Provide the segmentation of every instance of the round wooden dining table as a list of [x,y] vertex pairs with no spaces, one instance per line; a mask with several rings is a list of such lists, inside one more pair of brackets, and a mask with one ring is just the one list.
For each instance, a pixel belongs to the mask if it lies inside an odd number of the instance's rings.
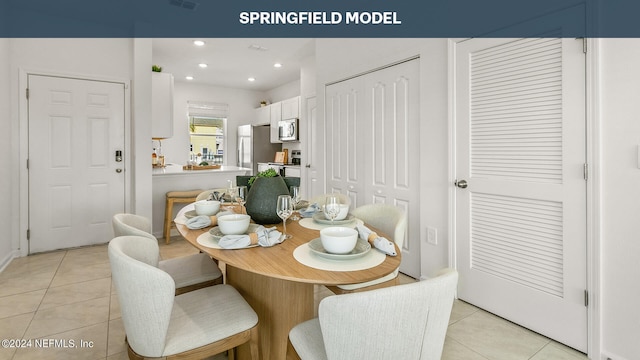
[[[388,275],[400,266],[401,258],[400,252],[396,245],[397,257],[386,256],[382,263],[374,267],[363,270],[349,271],[339,271],[321,270],[304,265],[294,258],[293,252],[298,247],[320,236],[319,231],[303,227],[299,222],[288,220],[286,230],[292,237],[272,247],[256,247],[236,250],[211,248],[199,244],[197,240],[200,235],[210,230],[210,228],[192,230],[178,223],[177,228],[181,235],[195,247],[219,261],[225,264],[226,270],[225,282],[238,290],[259,316],[260,347],[263,360],[282,360],[286,358],[287,339],[290,329],[299,323],[314,318],[314,285],[336,285],[366,282]],[[241,346],[236,353],[237,359],[249,359],[249,348]],[[282,232],[282,223],[272,226],[276,226]]]

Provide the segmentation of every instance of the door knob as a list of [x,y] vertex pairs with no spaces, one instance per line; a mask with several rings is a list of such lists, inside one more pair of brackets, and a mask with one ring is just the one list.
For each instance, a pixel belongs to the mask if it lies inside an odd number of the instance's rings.
[[311,164],[305,164],[307,165],[304,167],[309,168],[311,167]]
[[121,168],[117,168],[116,171],[117,173],[121,173],[122,171],[122,169]]
[[468,184],[466,180],[456,180],[454,183],[454,185],[462,189],[467,188]]

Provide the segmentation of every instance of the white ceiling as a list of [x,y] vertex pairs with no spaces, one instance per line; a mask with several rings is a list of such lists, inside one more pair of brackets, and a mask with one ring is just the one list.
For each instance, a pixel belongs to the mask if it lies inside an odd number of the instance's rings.
[[[168,39],[153,39],[153,63],[162,67],[162,71],[173,74],[175,81],[189,81],[195,83],[262,91],[266,91],[300,78],[300,66],[301,60],[314,53],[314,39],[281,38],[277,39],[219,38],[197,39],[207,42],[204,46],[198,47],[193,44],[194,39],[176,38]],[[277,69],[273,66],[276,62],[281,63],[283,67]],[[205,63],[209,66],[203,69],[198,66],[199,63]],[[188,75],[194,76],[194,80],[185,80]],[[256,78],[254,82],[247,81],[249,77]],[[259,50],[253,49],[257,46]]]

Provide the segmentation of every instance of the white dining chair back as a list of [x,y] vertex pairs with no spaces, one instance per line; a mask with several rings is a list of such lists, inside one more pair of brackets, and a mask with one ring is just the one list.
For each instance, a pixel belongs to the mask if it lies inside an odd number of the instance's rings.
[[438,276],[431,279],[389,288],[379,289],[366,292],[327,297],[320,302],[319,317],[297,325],[289,332],[289,340],[293,349],[302,360],[320,359],[337,360],[360,359],[395,360],[440,360],[457,285],[458,275],[454,269],[446,269]]
[[135,235],[148,237],[158,240],[151,233],[151,222],[145,217],[134,214],[124,213],[114,214],[112,219],[112,223],[115,237],[130,235]]
[[[365,223],[374,227],[381,232],[390,237],[389,240],[394,242],[401,252],[406,235],[407,223],[407,218],[405,212],[401,209],[393,205],[377,203],[379,204],[370,204],[361,206],[351,211],[351,214]],[[397,279],[399,272],[399,267],[390,274],[381,278],[362,283],[354,284],[345,284],[334,286],[326,286],[332,291],[337,294],[342,294],[355,291],[362,291],[381,287],[398,285]]]
[[151,226],[150,222],[147,218],[133,214],[120,213],[113,216],[112,223],[115,237],[124,236],[139,236],[147,238],[150,240],[145,246],[137,249],[132,249],[131,251],[137,251],[135,258],[148,264],[153,266],[158,267],[160,260],[159,247],[156,238],[149,233]]
[[257,315],[235,289],[227,284],[199,289],[182,295],[174,296],[175,283],[172,277],[162,270],[146,262],[144,254],[153,251],[152,241],[146,237],[136,236],[122,236],[114,238],[109,244],[108,251],[114,285],[117,292],[128,345],[130,353],[140,357],[167,358],[185,356],[194,356],[206,357],[222,352],[249,341],[253,360],[258,358]]
[[159,246],[155,237],[148,232],[151,228],[150,221],[145,217],[134,214],[123,213],[114,215],[112,219],[113,229],[116,236],[139,236],[148,238],[154,245],[147,248],[148,253],[144,254],[149,260],[145,262],[161,269],[169,274],[175,282],[176,290],[176,294],[179,294],[200,288],[219,284],[223,283],[222,273],[216,263],[207,255],[203,253],[194,254],[162,260],[160,260]]
[[157,252],[149,238],[138,236],[121,236],[114,239],[109,243],[108,252],[113,280],[117,291],[123,321],[129,345],[139,354],[156,357],[162,356],[173,303],[175,284],[170,275],[146,261],[146,254]]
[[388,236],[392,236],[391,240],[401,249],[404,243],[407,227],[407,218],[405,212],[399,208],[393,205],[377,203],[379,204],[369,204],[358,207],[350,212],[357,218],[373,226]]

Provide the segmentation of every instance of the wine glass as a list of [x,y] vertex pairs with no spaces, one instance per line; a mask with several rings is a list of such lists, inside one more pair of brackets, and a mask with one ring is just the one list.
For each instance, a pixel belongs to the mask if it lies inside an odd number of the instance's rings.
[[[290,189],[290,194],[292,198],[294,210],[296,209],[301,199],[300,188],[299,186],[291,186]],[[291,219],[295,221],[300,220],[299,211],[295,211],[294,212],[292,217]]]
[[241,210],[244,215],[246,213],[246,209],[244,207],[245,202],[246,204],[246,199],[248,191],[247,190],[247,186],[237,186],[235,191],[234,194],[236,202],[241,206]]
[[293,209],[292,199],[290,195],[279,195],[277,201],[277,214],[283,221],[283,231],[284,239],[288,239],[292,236],[286,234],[286,220],[292,215]]
[[340,210],[340,201],[337,196],[331,195],[330,195],[326,197],[325,204],[325,208],[324,210],[327,216],[331,221],[332,225]]

